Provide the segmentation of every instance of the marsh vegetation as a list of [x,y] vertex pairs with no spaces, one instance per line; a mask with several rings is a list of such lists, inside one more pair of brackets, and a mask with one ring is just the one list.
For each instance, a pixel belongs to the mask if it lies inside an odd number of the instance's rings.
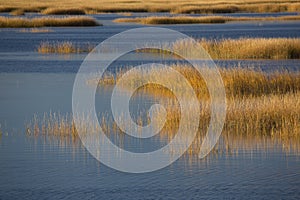
[[51,42],[47,41],[43,41],[45,42],[41,42],[37,49],[38,53],[46,54],[51,53],[63,54],[78,53],[82,53],[91,52],[95,46],[89,43],[82,45],[82,44],[80,45],[73,42],[68,41],[64,41],[58,42],[60,41],[53,41]]
[[99,23],[94,19],[90,17],[62,17],[58,18],[52,17],[41,17],[31,18],[9,17],[0,17],[0,28],[20,28],[41,27],[53,27],[74,26],[97,26],[102,25]]
[[210,15],[212,16],[201,16],[197,17],[187,16],[154,16],[138,18],[121,18],[114,20],[114,22],[125,23],[132,23],[151,24],[153,25],[158,24],[199,24],[218,23],[222,23],[240,21],[279,21],[296,20],[300,20],[300,15],[291,16],[269,17],[238,17],[220,16],[216,16]]
[[108,0],[103,1],[85,0],[75,0],[71,2],[54,0],[55,1],[48,2],[35,0],[31,0],[31,6],[26,2],[15,0],[10,1],[0,0],[0,12],[10,12],[18,9],[22,9],[26,12],[44,12],[48,9],[52,9],[48,14],[55,14],[59,13],[66,14],[102,13],[135,12],[164,12],[188,14],[192,14],[199,13],[203,14],[212,13],[225,13],[248,12],[264,13],[267,12],[298,12],[300,9],[300,2],[297,0],[269,0],[265,1],[249,0],[243,1],[239,0],[219,1],[191,0],[180,0],[176,1],[168,0],[163,1],[163,6],[156,0],[152,0],[148,1],[144,0],[138,1],[116,0],[113,4]]

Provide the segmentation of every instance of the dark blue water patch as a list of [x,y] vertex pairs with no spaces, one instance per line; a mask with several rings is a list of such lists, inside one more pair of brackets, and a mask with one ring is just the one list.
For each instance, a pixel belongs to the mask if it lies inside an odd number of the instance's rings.
[[[129,29],[140,27],[145,27],[145,26],[133,24],[110,24],[110,25],[95,27],[64,27],[48,28],[53,32],[45,33],[29,33],[19,32],[23,29],[9,28],[0,29],[0,52],[32,52],[37,51],[37,48],[41,42],[48,41],[70,41],[76,44],[85,44],[90,43],[95,45],[116,34]],[[300,37],[300,21],[293,21],[291,22],[238,22],[222,24],[204,24],[182,25],[162,25],[158,26],[172,29],[183,33],[194,38],[221,38],[260,37]]]
[[[67,55],[55,54],[22,53],[21,53],[0,53],[0,73],[20,73],[18,72],[27,73],[77,73],[87,54],[71,54]],[[267,72],[286,70],[293,72],[300,71],[300,64],[299,60],[214,60],[217,66],[226,68],[231,67],[237,67],[258,69]],[[127,54],[114,61],[109,67],[108,70],[114,72],[120,69],[128,69],[133,66],[151,63],[159,63],[168,65],[175,64],[186,64],[186,61],[168,56],[145,53],[133,53]]]

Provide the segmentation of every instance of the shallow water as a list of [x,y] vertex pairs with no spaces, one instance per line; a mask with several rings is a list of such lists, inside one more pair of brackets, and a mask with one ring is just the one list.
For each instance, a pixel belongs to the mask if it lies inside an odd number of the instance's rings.
[[[217,198],[242,199],[246,198],[273,199],[300,199],[300,170],[299,143],[295,142],[291,144],[291,148],[287,145],[267,137],[244,138],[232,137],[232,152],[212,153],[202,161],[195,156],[184,156],[171,165],[161,170],[144,174],[129,174],[116,171],[105,166],[92,157],[79,141],[73,142],[67,142],[59,138],[46,138],[42,136],[26,136],[24,124],[32,119],[34,114],[41,116],[46,112],[59,112],[63,115],[72,112],[72,89],[76,73],[86,54],[72,55],[41,55],[36,52],[36,47],[41,41],[64,40],[70,40],[80,43],[90,42],[96,44],[117,33],[140,25],[115,24],[111,22],[118,15],[101,15],[96,17],[104,20],[106,26],[85,28],[51,28],[55,32],[47,33],[22,33],[15,29],[0,29],[0,128],[1,132],[0,141],[0,199],[84,199],[205,199]],[[300,37],[299,22],[286,22],[282,23],[264,22],[262,23],[234,23],[218,25],[196,25],[162,26],[178,30],[194,37],[230,37],[234,38],[243,36],[258,37]],[[299,71],[299,60],[291,60],[273,61],[263,60],[261,61],[215,61],[220,65],[225,67],[229,65],[239,64],[245,66],[260,67],[267,71],[284,68],[294,71]],[[161,58],[151,57],[145,55],[141,61],[134,57],[121,58],[113,67],[138,64],[153,61],[161,61]],[[99,97],[104,99],[96,106],[98,110],[109,109],[109,97],[108,93]],[[136,106],[140,100],[132,101]],[[224,135],[219,142],[226,140]],[[149,150],[150,146],[143,146]],[[142,147],[137,145],[134,149]]]

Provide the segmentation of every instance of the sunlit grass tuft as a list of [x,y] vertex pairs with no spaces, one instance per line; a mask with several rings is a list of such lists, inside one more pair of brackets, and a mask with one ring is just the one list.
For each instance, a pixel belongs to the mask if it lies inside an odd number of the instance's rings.
[[39,46],[38,47],[38,52],[43,54],[54,53],[62,54],[79,53],[90,52],[95,46],[91,44],[79,45],[69,41],[64,41],[60,42],[56,41],[52,42],[47,41],[45,42],[41,42]]

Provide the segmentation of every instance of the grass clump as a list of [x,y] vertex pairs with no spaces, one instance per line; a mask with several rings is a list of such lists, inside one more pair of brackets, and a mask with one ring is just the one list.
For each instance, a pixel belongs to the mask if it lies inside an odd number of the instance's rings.
[[69,41],[65,41],[59,42],[58,41],[52,42],[47,41],[45,42],[41,42],[39,46],[38,47],[38,53],[44,54],[53,53],[63,54],[78,53],[91,52],[94,47],[95,46],[90,44],[82,45],[77,45],[74,43]]
[[88,17],[65,17],[61,18],[45,17],[28,19],[24,18],[18,18],[0,17],[0,28],[20,28],[41,27],[54,27],[75,26],[96,26],[100,25],[94,18]]
[[25,15],[25,11],[22,9],[14,9],[16,10],[12,10],[10,13],[10,15],[17,16]]

